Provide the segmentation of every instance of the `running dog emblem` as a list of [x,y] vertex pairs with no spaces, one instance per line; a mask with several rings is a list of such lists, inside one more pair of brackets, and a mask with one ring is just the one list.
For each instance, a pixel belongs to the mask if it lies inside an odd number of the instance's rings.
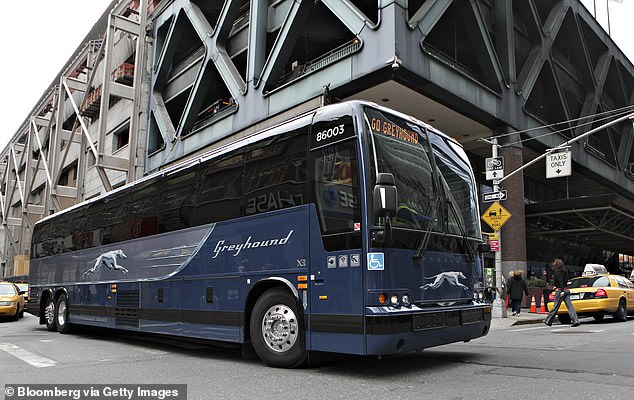
[[102,265],[109,269],[116,271],[122,271],[125,275],[129,271],[124,267],[118,264],[117,258],[123,259],[128,258],[121,249],[110,251],[105,253],[93,260],[95,262],[93,267],[88,270],[84,272],[84,275],[95,273],[99,270]]
[[456,286],[460,287],[464,290],[468,290],[468,287],[463,284],[459,282],[459,279],[467,279],[463,273],[456,271],[451,271],[447,272],[443,272],[431,277],[424,277],[424,279],[434,279],[434,281],[430,283],[418,287],[423,290],[432,289],[438,289],[445,281],[452,286]]

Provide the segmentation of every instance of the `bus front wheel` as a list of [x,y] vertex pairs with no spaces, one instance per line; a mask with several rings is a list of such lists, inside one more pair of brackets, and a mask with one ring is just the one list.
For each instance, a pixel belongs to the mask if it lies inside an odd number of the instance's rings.
[[302,317],[301,319],[295,299],[288,291],[278,288],[267,291],[258,299],[253,309],[250,322],[250,334],[253,347],[259,358],[266,364],[273,367],[295,368],[302,365],[307,359],[307,352],[305,348],[305,337]]

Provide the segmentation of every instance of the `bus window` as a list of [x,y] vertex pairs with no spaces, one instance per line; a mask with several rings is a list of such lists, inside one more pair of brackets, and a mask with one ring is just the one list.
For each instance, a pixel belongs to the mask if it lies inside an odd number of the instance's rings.
[[399,201],[396,215],[392,220],[393,226],[399,228],[430,230],[440,230],[441,204],[438,200],[440,197],[433,179],[433,171],[430,148],[427,134],[424,129],[414,123],[380,111],[372,108],[365,108],[366,119],[370,129],[373,146],[372,161],[373,172],[371,176],[370,191],[374,187],[376,174],[381,173],[390,173],[394,175]]
[[306,204],[307,200],[306,192],[307,170],[307,126],[286,134],[272,137],[253,144],[247,147],[245,157],[244,183],[245,215],[251,215]]
[[227,154],[214,158],[203,163],[200,168],[200,176],[198,180],[198,187],[196,211],[196,225],[200,225],[240,217],[243,213],[242,201],[243,193],[242,179],[244,154],[242,148]]
[[321,148],[311,152],[311,162],[315,202],[325,247],[329,251],[361,247],[360,225],[361,221],[358,163],[356,153],[356,143],[353,139]]
[[145,235],[143,231],[152,227],[155,223],[156,215],[158,215],[158,225],[159,233],[169,232],[190,227],[194,221],[194,206],[196,190],[197,167],[188,168],[188,169],[171,174],[160,184],[160,191],[158,200],[152,208],[154,212],[147,215],[143,213],[139,216],[135,223],[130,229],[134,229],[135,234]]
[[477,211],[477,195],[475,191],[475,185],[472,180],[471,168],[463,149],[449,140],[436,136],[432,136],[432,143],[437,167],[440,171],[443,179],[448,188],[447,193],[448,201],[453,202],[454,213],[448,213],[448,222],[447,227],[448,233],[459,234],[465,234],[470,237],[480,237],[480,217]]

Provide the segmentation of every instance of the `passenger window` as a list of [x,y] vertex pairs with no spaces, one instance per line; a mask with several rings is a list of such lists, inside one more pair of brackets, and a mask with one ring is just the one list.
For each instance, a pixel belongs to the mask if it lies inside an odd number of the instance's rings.
[[601,277],[600,277],[594,282],[593,287],[608,287],[612,286],[610,282],[610,281],[609,277],[605,276]]
[[154,206],[154,214],[144,215],[131,227],[136,235],[146,236],[145,231],[151,228],[156,215],[158,215],[158,225],[159,233],[169,232],[190,227],[195,223],[195,216],[194,208],[196,192],[196,187],[197,167],[192,167],[183,171],[179,171],[169,174],[166,178],[160,185],[159,201]]
[[361,246],[360,226],[361,220],[358,164],[356,152],[356,141],[349,140],[315,150],[311,154],[311,173],[317,211],[325,248],[330,251],[351,248],[357,248]]
[[628,282],[623,278],[619,276],[615,276],[615,280],[616,280],[620,288],[629,288],[630,286]]
[[201,165],[198,183],[198,193],[196,197],[196,225],[200,225],[240,217],[243,213],[243,187],[242,182],[244,154],[242,148],[240,150],[223,155],[205,162]]
[[245,215],[250,215],[307,204],[306,186],[307,178],[307,151],[308,127],[303,127],[292,132],[266,139],[249,146],[246,150],[245,157],[244,182]]

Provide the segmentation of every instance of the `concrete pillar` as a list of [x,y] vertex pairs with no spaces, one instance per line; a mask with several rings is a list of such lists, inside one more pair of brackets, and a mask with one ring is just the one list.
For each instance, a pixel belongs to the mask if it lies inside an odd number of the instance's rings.
[[[504,275],[507,279],[509,270],[523,270],[523,277],[527,278],[526,269],[526,234],[524,200],[524,192],[523,173],[519,172],[501,183],[501,189],[507,191],[507,199],[501,202],[502,206],[510,212],[511,217],[501,229],[502,237],[501,249],[502,253],[502,270]],[[504,157],[504,170],[505,176],[523,165],[522,146],[519,135],[505,133],[513,129],[507,128],[497,133],[505,135],[500,140],[501,146],[498,151],[499,155]]]

